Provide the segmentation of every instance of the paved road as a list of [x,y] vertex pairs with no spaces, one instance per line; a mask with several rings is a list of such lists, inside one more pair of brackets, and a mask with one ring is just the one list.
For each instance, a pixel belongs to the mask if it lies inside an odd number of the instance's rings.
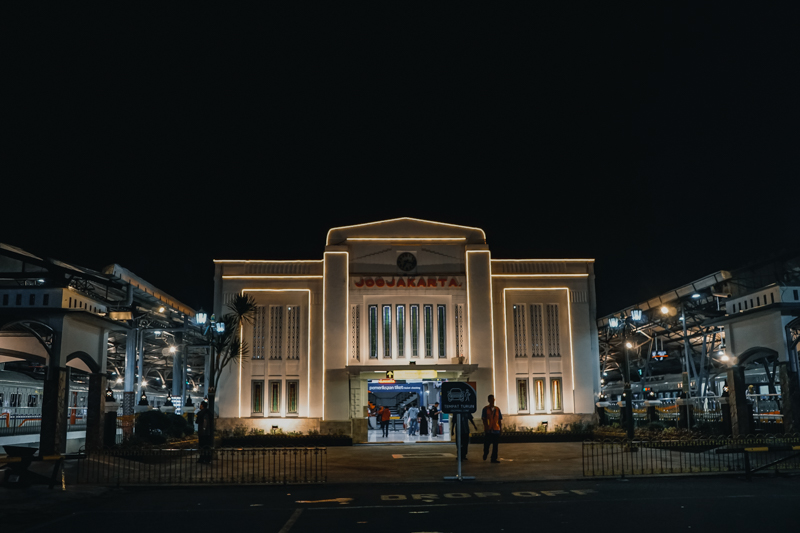
[[780,527],[795,528],[798,522],[797,505],[800,501],[800,477],[756,477],[751,483],[735,476],[619,479],[566,481],[430,483],[418,484],[340,484],[321,486],[173,488],[116,489],[51,508],[49,514],[29,513],[27,519],[16,513],[2,531],[112,531],[116,533],[185,531],[330,532],[370,531],[379,533],[501,531],[603,531],[627,528],[648,533],[696,530],[717,531],[768,531]]

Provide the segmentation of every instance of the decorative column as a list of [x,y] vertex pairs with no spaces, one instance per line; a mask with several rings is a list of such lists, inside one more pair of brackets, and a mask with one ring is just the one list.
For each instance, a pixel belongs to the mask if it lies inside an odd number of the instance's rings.
[[349,291],[349,255],[345,246],[328,246],[324,255],[323,301],[323,369],[323,420],[349,420],[349,405],[348,376],[346,370],[348,351],[348,310],[347,306]]

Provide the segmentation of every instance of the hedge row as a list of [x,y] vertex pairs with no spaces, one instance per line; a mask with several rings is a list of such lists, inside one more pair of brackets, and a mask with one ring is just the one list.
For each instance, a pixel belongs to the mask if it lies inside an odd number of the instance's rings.
[[352,446],[353,442],[351,436],[337,435],[299,435],[266,434],[262,435],[232,436],[222,437],[218,446],[225,447],[294,447],[335,446]]

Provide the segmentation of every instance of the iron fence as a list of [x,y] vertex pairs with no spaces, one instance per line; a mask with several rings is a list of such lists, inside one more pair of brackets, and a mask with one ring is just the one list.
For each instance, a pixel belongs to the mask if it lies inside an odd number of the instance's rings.
[[753,472],[769,470],[774,471],[800,470],[800,435],[761,435],[742,438],[724,437],[692,438],[669,440],[634,440],[620,439],[584,442],[582,448],[583,476],[626,476],[699,473],[741,472],[749,475]]
[[327,448],[256,448],[246,449],[222,448],[211,451],[212,457],[210,463],[199,462],[203,454],[197,449],[110,449],[88,452],[78,460],[77,473],[77,483],[120,486],[125,485],[148,485],[167,484],[178,485],[201,484],[302,484],[323,483],[327,482]]

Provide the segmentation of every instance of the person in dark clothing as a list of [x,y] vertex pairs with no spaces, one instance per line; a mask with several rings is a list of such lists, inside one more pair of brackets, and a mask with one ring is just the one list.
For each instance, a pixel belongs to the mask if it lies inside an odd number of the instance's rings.
[[439,414],[440,414],[438,401],[430,408],[429,414],[431,421],[431,432],[432,436],[436,437],[440,436],[439,433]]
[[428,436],[428,420],[424,406],[419,411],[418,416],[418,420],[420,435]]
[[212,414],[208,409],[207,402],[203,401],[199,405],[200,410],[196,417],[196,422],[198,426],[198,436],[200,452],[200,456],[197,462],[199,463],[210,464],[212,459],[213,441],[213,436],[211,428],[212,422]]
[[[456,415],[453,419],[458,418],[457,424],[458,428],[456,429],[451,429],[451,434],[453,434],[454,442],[458,446],[456,431],[460,431],[461,439],[460,445],[461,445],[461,459],[466,461],[470,436],[469,423],[471,423],[474,429],[478,429],[475,424],[473,415],[470,413]],[[454,420],[451,424],[456,422]]]

